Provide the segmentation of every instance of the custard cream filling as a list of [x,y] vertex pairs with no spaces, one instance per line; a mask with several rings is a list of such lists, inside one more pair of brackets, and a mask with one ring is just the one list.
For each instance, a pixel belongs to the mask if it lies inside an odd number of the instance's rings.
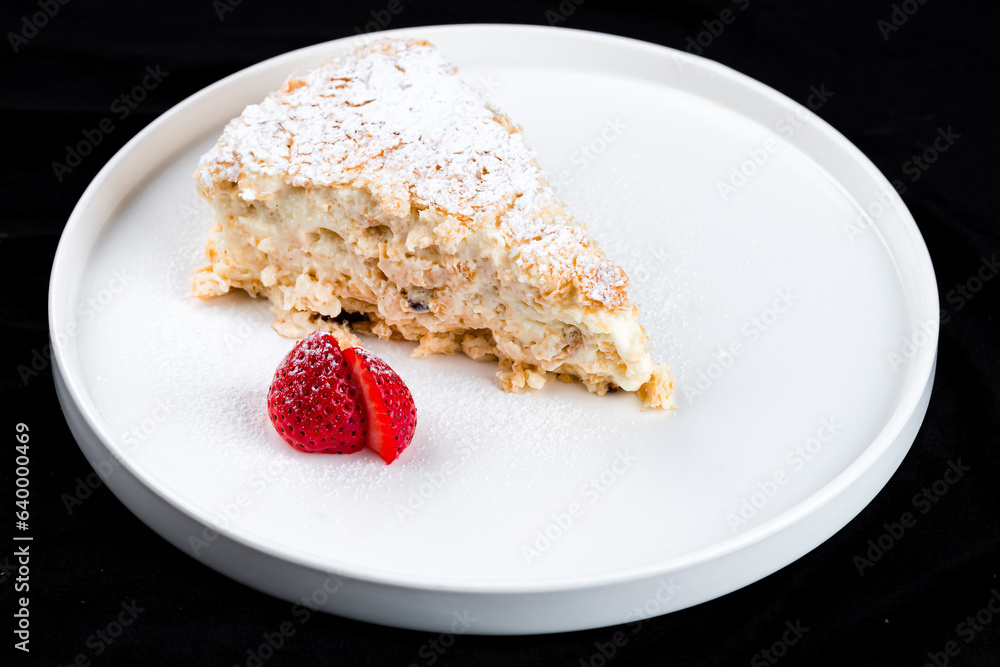
[[[367,190],[349,186],[314,189],[286,185],[271,177],[233,184],[215,184],[213,203],[216,224],[208,243],[212,266],[195,277],[195,295],[211,296],[232,286],[267,297],[287,316],[296,311],[335,319],[344,310],[367,315],[373,332],[386,336],[396,333],[409,340],[421,340],[430,335],[445,334],[454,342],[429,351],[457,351],[466,338],[476,338],[475,357],[491,356],[542,371],[577,376],[592,390],[602,393],[613,385],[632,392],[650,380],[653,363],[646,349],[647,337],[631,309],[619,311],[589,308],[578,299],[543,306],[536,289],[516,276],[510,249],[499,232],[473,229],[457,243],[445,244],[437,229],[444,218],[430,210],[414,211],[407,218],[388,214]],[[279,317],[281,334],[298,336],[323,325],[315,318]]]

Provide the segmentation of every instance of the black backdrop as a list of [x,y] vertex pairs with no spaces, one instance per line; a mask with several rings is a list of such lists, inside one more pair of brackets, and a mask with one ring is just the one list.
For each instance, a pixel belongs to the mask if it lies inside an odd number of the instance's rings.
[[[944,309],[936,384],[927,418],[908,457],[880,495],[852,522],[816,550],[758,583],[701,606],[647,622],[607,664],[773,664],[761,651],[781,639],[788,625],[809,628],[779,661],[783,664],[931,664],[1000,665],[1000,621],[984,610],[998,588],[998,415],[997,310],[1000,280],[986,281],[975,294],[957,291],[997,253],[997,52],[997,9],[932,0],[820,5],[758,0],[674,2],[654,12],[596,0],[435,4],[403,0],[389,27],[472,22],[549,23],[548,10],[565,15],[562,26],[615,33],[683,49],[728,8],[745,7],[704,49],[704,53],[804,103],[817,82],[836,94],[818,113],[862,149],[891,180],[897,180],[932,252]],[[31,654],[13,651],[16,566],[13,542],[5,537],[0,548],[3,652],[16,664],[109,664],[246,664],[248,652],[289,618],[289,605],[233,582],[174,549],[136,519],[103,486],[69,516],[61,498],[91,472],[60,415],[47,362],[46,290],[53,252],[70,209],[99,169],[128,139],[171,106],[225,75],[284,51],[352,34],[388,6],[388,2],[314,3],[225,0],[177,3],[100,2],[6,2],[0,11],[3,139],[0,263],[2,270],[0,377],[6,439],[0,470],[3,535],[14,531],[15,423],[31,425]],[[321,615],[302,626],[266,664],[425,665],[464,665],[600,665],[615,628],[528,638],[460,637],[442,656],[428,649],[431,636]],[[70,171],[56,174],[51,164],[109,113],[111,101],[134,86],[150,63],[170,74],[123,118],[119,116],[96,150]],[[912,499],[958,461],[969,469],[863,577],[853,561],[914,503]],[[111,645],[91,637],[134,600],[140,615]],[[959,137],[925,169],[912,161],[948,129]]]

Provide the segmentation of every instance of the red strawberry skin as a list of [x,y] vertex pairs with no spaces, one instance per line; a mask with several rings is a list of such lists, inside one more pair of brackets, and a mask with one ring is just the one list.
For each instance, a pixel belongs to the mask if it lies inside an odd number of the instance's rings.
[[369,426],[368,446],[379,454],[387,464],[392,463],[411,442],[416,428],[417,415],[412,396],[402,379],[382,360],[363,348],[350,348],[344,351],[344,358],[359,386],[366,406]]
[[267,396],[268,411],[272,424],[285,441],[293,447],[302,451],[348,454],[360,451],[368,440],[368,419],[359,387],[347,368],[344,356],[335,338],[325,332],[317,331],[309,334],[297,344],[277,368]]

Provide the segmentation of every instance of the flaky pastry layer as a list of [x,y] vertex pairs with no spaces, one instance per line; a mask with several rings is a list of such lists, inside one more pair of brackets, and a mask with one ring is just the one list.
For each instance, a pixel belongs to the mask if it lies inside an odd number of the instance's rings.
[[[671,407],[673,388],[669,368],[652,361],[624,271],[608,259],[554,195],[519,129],[458,78],[437,51],[422,41],[383,40],[287,82],[282,89],[232,121],[196,170],[200,193],[212,204],[214,221],[206,247],[210,264],[192,278],[192,294],[205,299],[238,288],[271,300],[279,333],[296,338],[315,328],[329,329],[346,344],[357,344],[351,329],[419,341],[415,355],[462,352],[475,359],[498,359],[500,386],[509,391],[541,387],[550,374],[577,379],[599,395],[614,387],[637,392],[646,406]],[[350,327],[341,320],[344,313],[356,314]]]

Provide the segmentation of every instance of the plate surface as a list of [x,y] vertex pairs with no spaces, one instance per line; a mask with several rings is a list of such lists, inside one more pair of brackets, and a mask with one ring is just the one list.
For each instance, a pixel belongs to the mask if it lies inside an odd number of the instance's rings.
[[267,303],[237,293],[204,303],[187,297],[188,278],[204,261],[202,246],[211,219],[207,206],[195,197],[191,171],[229,119],[279,85],[287,75],[354,47],[356,40],[340,40],[290,53],[231,76],[175,107],[130,142],[93,181],[66,226],[53,269],[49,307],[59,392],[70,425],[84,453],[124,504],[171,542],[220,571],[268,593],[351,617],[410,628],[454,631],[458,613],[475,633],[551,632],[615,624],[690,606],[747,585],[805,554],[851,520],[885,484],[912,443],[929,399],[937,344],[938,305],[933,268],[914,221],[886,180],[857,149],[808,110],[774,91],[716,63],[650,44],[593,33],[521,26],[451,26],[386,32],[430,40],[521,126],[556,188],[610,256],[625,267],[655,351],[677,374],[679,411],[644,411],[631,393],[596,397],[577,386],[553,382],[532,394],[504,395],[494,384],[495,365],[454,357],[411,360],[412,344],[365,339],[409,384],[419,410],[418,435],[399,461],[387,467],[371,452],[345,457],[300,454],[283,443],[268,422],[264,399],[274,367],[294,343],[272,331]]

